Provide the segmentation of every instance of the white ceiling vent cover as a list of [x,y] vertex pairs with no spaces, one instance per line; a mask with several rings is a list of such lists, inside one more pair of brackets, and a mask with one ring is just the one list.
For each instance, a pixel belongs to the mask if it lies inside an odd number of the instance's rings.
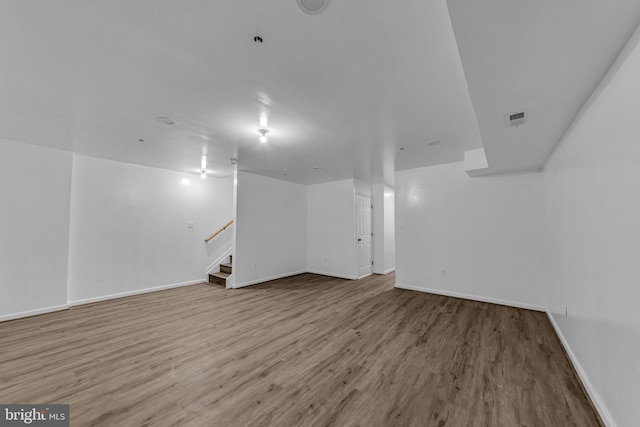
[[523,110],[512,113],[504,115],[505,125],[507,128],[512,127],[516,127],[521,125],[527,123],[530,115],[528,109]]
[[297,0],[298,5],[301,10],[305,13],[312,15],[320,14],[325,10],[328,4],[329,0]]

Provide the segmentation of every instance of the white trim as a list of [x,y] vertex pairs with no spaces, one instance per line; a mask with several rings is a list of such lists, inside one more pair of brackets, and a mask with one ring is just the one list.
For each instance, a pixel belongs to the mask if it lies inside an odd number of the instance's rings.
[[71,307],[67,304],[55,306],[15,313],[0,316],[0,322],[12,320],[44,314],[52,312],[65,310]]
[[262,283],[274,280],[283,278],[297,275],[307,273],[307,270],[301,270],[299,271],[291,272],[277,275],[269,277],[246,282],[238,284],[233,284],[232,287],[234,289],[245,287]]
[[207,275],[213,272],[214,272],[213,269],[221,264],[223,260],[231,255],[233,251],[233,247],[228,248],[225,252],[209,265],[206,269],[206,273]]
[[358,276],[357,278],[358,280],[372,275],[375,273],[371,272],[366,274],[365,274],[361,276]]
[[87,304],[119,298],[141,294],[154,292],[169,289],[186,286],[197,284],[205,283],[206,281],[202,279],[188,281],[179,283],[164,285],[156,287],[142,289],[113,294],[73,301],[69,301],[68,305],[71,307],[80,305]]
[[357,280],[358,278],[357,276],[349,275],[345,275],[326,272],[321,271],[317,270],[307,270],[308,273],[321,275],[331,277],[346,279],[351,280]]
[[384,271],[383,274],[385,274],[385,275],[390,273],[395,272],[396,268],[395,270],[395,267]]
[[551,312],[547,310],[546,313],[557,335],[576,371],[596,410],[607,427],[616,427],[617,425],[604,402],[599,395],[590,381],[584,369],[565,338],[560,328],[556,322]]
[[465,299],[502,305],[544,312],[548,310],[544,307],[525,303],[479,296],[462,293],[439,290],[422,287],[411,285],[405,285],[397,283],[395,284],[395,288],[417,291]]

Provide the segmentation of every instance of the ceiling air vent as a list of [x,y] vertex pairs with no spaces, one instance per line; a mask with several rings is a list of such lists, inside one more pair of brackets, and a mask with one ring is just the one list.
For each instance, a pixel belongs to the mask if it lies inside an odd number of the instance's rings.
[[529,109],[524,110],[508,114],[505,115],[505,127],[516,127],[521,125],[527,123],[529,116]]

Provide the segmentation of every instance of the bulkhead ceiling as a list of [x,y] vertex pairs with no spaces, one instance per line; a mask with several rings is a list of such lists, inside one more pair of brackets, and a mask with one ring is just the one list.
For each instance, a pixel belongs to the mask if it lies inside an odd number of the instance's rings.
[[[640,8],[636,1],[613,0],[616,7],[587,5],[577,0],[562,2],[489,1],[480,3],[458,0],[412,0],[393,2],[378,0],[328,0],[320,14],[302,13],[296,0],[186,0],[33,1],[9,0],[0,3],[0,44],[3,54],[0,106],[0,138],[60,148],[92,156],[198,174],[204,155],[209,176],[226,176],[232,171],[229,158],[238,158],[238,169],[307,184],[350,178],[393,181],[393,171],[461,160],[465,151],[485,146],[490,168],[538,168],[637,24]],[[530,106],[531,118],[526,126],[506,130],[501,119],[505,113]],[[267,126],[268,143],[260,143],[258,129]],[[582,37],[567,37],[567,32],[578,28]],[[613,19],[603,32],[594,23],[608,22]],[[522,41],[521,48],[510,45],[509,38]],[[580,77],[565,83],[578,67]],[[169,117],[175,124],[160,122],[159,117]]]

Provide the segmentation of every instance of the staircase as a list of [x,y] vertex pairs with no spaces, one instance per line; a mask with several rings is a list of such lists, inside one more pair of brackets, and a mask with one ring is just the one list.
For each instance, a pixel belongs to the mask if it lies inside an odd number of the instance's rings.
[[231,275],[232,271],[232,256],[229,257],[229,262],[220,264],[220,272],[215,272],[209,273],[209,283],[214,284],[221,285],[226,287],[226,282],[227,278]]

